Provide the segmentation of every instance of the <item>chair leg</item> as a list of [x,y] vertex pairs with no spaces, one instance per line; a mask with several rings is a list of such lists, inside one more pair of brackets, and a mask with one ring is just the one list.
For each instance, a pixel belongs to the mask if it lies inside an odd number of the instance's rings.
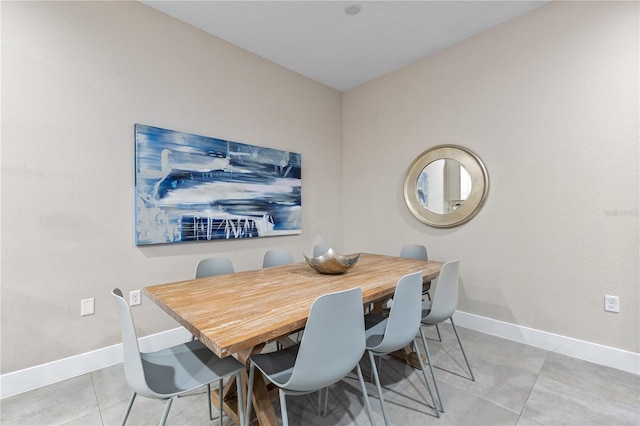
[[281,410],[281,414],[282,418],[283,426],[288,426],[288,419],[286,403],[286,399],[284,391],[280,388],[279,391]]
[[212,406],[211,397],[211,388],[210,384],[207,384],[207,390],[208,402],[209,414],[210,420],[213,420]]
[[432,377],[434,384],[440,407],[440,411],[444,413],[444,408],[442,402],[441,396],[439,390],[433,367],[433,363],[431,359],[429,350],[427,344],[423,329],[420,326],[420,333],[424,348],[426,353],[429,366]]
[[473,374],[468,360],[459,336],[457,329],[455,325],[452,317],[450,317],[450,320],[454,331],[456,336],[461,350],[468,369],[471,376],[471,381],[475,381],[474,375]]
[[173,398],[169,398],[167,401],[159,426],[164,426],[166,422],[173,400]]
[[223,413],[223,409],[222,411],[223,405],[223,379],[219,379],[219,391],[218,389],[219,396],[219,422],[220,426],[223,426],[223,418],[222,420]]
[[421,369],[427,390],[431,398],[436,415],[439,419],[440,415],[439,410],[430,387],[426,374],[424,363],[420,354],[418,346],[414,341],[412,344],[416,353]]
[[359,362],[356,366],[358,377],[360,383],[361,389],[365,403],[370,422],[372,426],[375,424],[373,417],[370,403],[363,376]]
[[133,404],[137,394],[136,392],[133,392],[131,396],[127,407],[122,420],[121,422],[121,426],[124,426],[129,415]]
[[[248,423],[245,418],[244,414],[243,391],[241,384],[241,373],[239,372],[235,374],[236,379],[237,397],[237,402],[238,414],[240,418],[240,426],[246,426]],[[220,418],[222,418],[222,406],[221,404],[220,414]]]
[[324,388],[319,390],[318,391],[318,416],[321,416],[326,417],[327,413],[328,399],[328,394],[329,394],[328,390],[328,386]]
[[368,351],[372,368],[372,370],[374,377],[382,410],[385,423],[385,426],[389,424],[385,406],[383,395],[378,374],[375,364],[374,356],[371,351]]
[[328,385],[325,389],[324,404],[323,417],[326,417],[327,415],[328,405],[329,391],[329,387]]
[[[370,380],[368,381],[372,382],[374,381],[373,372],[377,368],[379,372],[381,369],[382,357],[378,357],[378,364],[376,367],[375,361],[372,364],[370,374]],[[375,356],[374,359],[375,360]]]
[[255,369],[253,362],[249,361],[250,365],[249,380],[248,386],[247,401],[246,408],[245,419],[247,419],[247,424],[250,423],[251,415],[252,388],[253,388],[254,377]]

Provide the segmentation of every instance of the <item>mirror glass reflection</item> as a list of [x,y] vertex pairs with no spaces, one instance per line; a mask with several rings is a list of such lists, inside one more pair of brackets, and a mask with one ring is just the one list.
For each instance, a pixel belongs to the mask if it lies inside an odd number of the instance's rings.
[[453,212],[463,205],[469,196],[472,186],[470,174],[462,164],[454,159],[444,158],[431,162],[423,169],[418,177],[416,191],[417,198],[423,207],[434,213],[443,214]]

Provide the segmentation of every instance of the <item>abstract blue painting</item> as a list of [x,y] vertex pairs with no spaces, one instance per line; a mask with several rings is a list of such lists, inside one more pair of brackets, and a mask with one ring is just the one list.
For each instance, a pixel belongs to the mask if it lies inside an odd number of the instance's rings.
[[143,245],[223,239],[232,239],[297,234],[301,234],[301,154],[137,124],[135,128],[136,158],[136,220],[135,239],[136,245]]

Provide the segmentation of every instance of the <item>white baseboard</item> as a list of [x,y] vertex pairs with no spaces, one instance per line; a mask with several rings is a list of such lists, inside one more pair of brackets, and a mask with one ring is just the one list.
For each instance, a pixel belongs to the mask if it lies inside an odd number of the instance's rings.
[[[456,325],[548,350],[640,375],[640,354],[621,350],[504,322],[458,311],[455,315]],[[122,343],[86,353],[2,375],[0,377],[0,398],[4,398],[68,379],[119,363],[123,360]],[[188,341],[191,335],[186,329],[181,327],[145,337],[140,339],[140,349],[145,352],[157,350]]]
[[640,354],[601,345],[517,325],[464,312],[456,311],[453,318],[457,325],[500,337],[587,361],[640,375]]
[[[104,348],[36,366],[6,374],[0,376],[0,398],[4,398],[75,377],[119,363],[123,361],[123,354],[122,343]],[[140,351],[147,352],[158,350],[188,341],[191,335],[186,329],[181,327],[145,337],[139,339]]]

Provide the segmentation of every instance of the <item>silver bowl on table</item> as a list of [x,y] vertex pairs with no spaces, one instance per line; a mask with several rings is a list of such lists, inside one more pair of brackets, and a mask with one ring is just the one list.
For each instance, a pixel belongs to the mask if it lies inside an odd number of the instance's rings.
[[316,257],[310,258],[304,255],[306,262],[314,269],[318,272],[324,274],[340,274],[344,273],[353,267],[357,262],[360,256],[360,254],[345,256],[336,253],[330,248],[323,254]]

